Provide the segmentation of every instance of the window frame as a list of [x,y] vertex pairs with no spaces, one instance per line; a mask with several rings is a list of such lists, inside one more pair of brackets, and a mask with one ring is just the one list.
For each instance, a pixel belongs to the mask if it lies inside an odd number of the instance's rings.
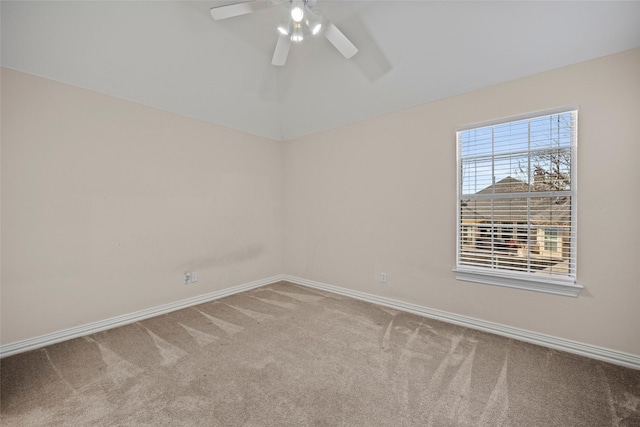
[[[565,107],[542,111],[464,126],[456,129],[456,157],[457,161],[456,174],[456,266],[453,270],[456,279],[465,281],[527,290],[560,295],[577,297],[584,287],[577,284],[577,180],[578,110],[577,106],[565,106]],[[570,177],[571,181],[571,209],[570,234],[574,236],[571,242],[572,259],[574,259],[573,274],[566,277],[555,277],[544,275],[537,275],[531,272],[513,271],[497,268],[485,268],[461,264],[461,245],[465,237],[462,230],[467,228],[462,222],[461,211],[462,189],[462,163],[460,135],[463,132],[475,129],[534,119],[564,113],[570,113],[575,114],[575,121],[572,130],[574,137],[570,146],[571,163]],[[556,227],[548,227],[555,229],[558,239],[561,234]],[[492,159],[499,158],[500,154],[491,154]],[[556,240],[556,245],[560,247],[565,244]],[[546,234],[542,243],[546,246]],[[514,229],[518,227],[514,225],[510,226]],[[529,254],[527,259],[531,259]]]

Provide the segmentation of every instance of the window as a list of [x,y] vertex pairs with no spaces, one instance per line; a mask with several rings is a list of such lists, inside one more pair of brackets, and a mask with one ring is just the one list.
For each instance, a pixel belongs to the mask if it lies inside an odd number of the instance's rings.
[[457,131],[458,157],[458,213],[457,262],[454,271],[458,279],[566,295],[577,296],[582,288],[576,284],[576,176],[577,110],[564,110],[509,121],[497,122]]
[[461,244],[464,246],[470,246],[474,244],[473,233],[473,227],[469,226],[464,226],[463,224],[462,229]]
[[558,233],[557,229],[547,229],[544,231],[545,241],[544,240],[545,251],[551,253],[557,253],[558,243]]

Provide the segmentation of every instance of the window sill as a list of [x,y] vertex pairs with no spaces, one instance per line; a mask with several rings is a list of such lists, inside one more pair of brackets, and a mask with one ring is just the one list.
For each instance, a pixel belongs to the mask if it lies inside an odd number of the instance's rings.
[[504,274],[467,269],[457,268],[453,270],[456,279],[460,280],[486,284],[527,290],[566,296],[577,297],[580,293],[583,287],[572,282],[541,278],[538,280],[529,276],[524,276]]

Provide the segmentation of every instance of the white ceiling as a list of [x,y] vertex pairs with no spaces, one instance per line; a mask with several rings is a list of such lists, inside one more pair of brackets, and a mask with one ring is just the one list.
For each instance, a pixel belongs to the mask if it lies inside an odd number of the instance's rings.
[[316,7],[355,43],[360,52],[348,61],[324,38],[308,38],[300,45],[293,44],[285,67],[276,68],[270,64],[277,39],[276,26],[288,13],[283,6],[220,21],[213,21],[208,9],[236,1],[22,1],[1,3],[1,60],[3,66],[277,140],[287,140],[498,83],[640,46],[640,1],[523,2],[445,1],[341,1],[319,0]]

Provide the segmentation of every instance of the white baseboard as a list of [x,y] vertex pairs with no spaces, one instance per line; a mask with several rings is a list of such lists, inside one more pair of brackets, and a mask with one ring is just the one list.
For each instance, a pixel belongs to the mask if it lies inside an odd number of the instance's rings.
[[43,347],[60,342],[110,329],[199,304],[211,301],[245,291],[281,281],[285,281],[338,294],[416,314],[422,316],[535,344],[631,368],[640,370],[640,356],[543,334],[522,329],[451,313],[400,301],[326,284],[289,275],[279,275],[167,304],[104,320],[0,346],[0,358]]
[[387,298],[296,277],[283,274],[281,280],[346,296],[434,319],[523,341],[538,345],[579,355],[635,369],[640,370],[640,355],[636,355],[578,342],[491,322],[451,313]]
[[36,337],[0,346],[0,358],[32,350],[53,344],[125,325],[160,315],[207,302],[245,291],[283,280],[280,275],[236,286],[167,304],[95,322]]

